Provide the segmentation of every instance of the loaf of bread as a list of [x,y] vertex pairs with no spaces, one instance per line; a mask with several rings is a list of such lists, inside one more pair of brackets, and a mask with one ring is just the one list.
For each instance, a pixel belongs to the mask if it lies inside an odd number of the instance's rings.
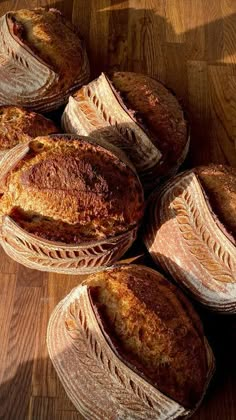
[[205,194],[205,195],[214,215],[215,222],[218,224],[228,237],[230,237],[232,242],[236,245],[236,169],[232,167],[220,165],[212,165],[194,168],[193,171],[199,180]]
[[[156,419],[183,418],[196,408],[203,396],[214,368],[214,358],[205,337],[200,320],[189,302],[182,293],[159,273],[144,266],[126,265],[111,268],[89,277],[84,285],[77,287],[55,310],[51,318],[48,329],[48,346],[50,356],[65,388],[72,401],[87,419],[114,419],[125,418]],[[84,392],[85,386],[90,392]]]
[[96,80],[83,87],[71,97],[62,117],[62,122],[66,131],[83,135],[91,134],[97,138],[104,138],[123,149],[136,168],[146,190],[152,189],[160,180],[175,173],[186,156],[188,148],[188,127],[181,107],[175,96],[159,82],[145,75],[128,72],[115,72],[108,75],[103,74]]
[[2,106],[0,109],[0,153],[10,149],[20,143],[26,142],[36,137],[59,132],[58,129],[52,121],[35,112],[28,111],[22,108],[14,106]]
[[161,190],[154,194],[150,202],[146,223],[146,232],[144,238],[146,245],[154,260],[173,276],[178,283],[186,288],[198,300],[212,309],[222,312],[236,312],[236,169],[221,165],[211,165],[204,167],[199,167],[183,173],[169,181]]
[[39,137],[29,143],[29,151],[7,175],[1,186],[0,215],[8,215],[27,231],[48,240],[64,242],[68,244],[107,238],[126,232],[140,223],[143,213],[143,197],[142,188],[137,177],[131,168],[124,163],[110,151],[85,138],[69,137],[65,135],[54,135],[50,136]]
[[65,102],[69,94],[87,82],[89,77],[89,67],[86,52],[83,44],[71,23],[67,21],[59,11],[55,9],[38,8],[31,10],[24,9],[6,13],[0,20],[0,77],[1,81],[0,88],[0,105],[13,105],[29,107],[34,110],[47,111],[57,108]]

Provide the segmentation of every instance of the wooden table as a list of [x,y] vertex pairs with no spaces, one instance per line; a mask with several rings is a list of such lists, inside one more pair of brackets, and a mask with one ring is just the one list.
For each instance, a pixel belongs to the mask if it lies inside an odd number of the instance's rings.
[[[174,90],[182,101],[191,122],[192,136],[189,165],[212,162],[228,163],[236,167],[236,4],[235,0],[129,0],[101,0],[29,1],[25,0],[11,1],[0,0],[0,15],[11,9],[47,5],[59,8],[78,26],[87,43],[93,76],[98,75],[104,69],[118,69],[145,72],[161,80]],[[82,419],[67,398],[48,357],[45,339],[48,320],[55,305],[75,286],[81,282],[81,277],[43,273],[28,269],[13,262],[0,249],[0,419],[67,420]],[[210,314],[200,309],[208,337],[216,354],[217,370],[214,380],[201,407],[192,418],[196,420],[236,420],[236,316],[222,317]]]

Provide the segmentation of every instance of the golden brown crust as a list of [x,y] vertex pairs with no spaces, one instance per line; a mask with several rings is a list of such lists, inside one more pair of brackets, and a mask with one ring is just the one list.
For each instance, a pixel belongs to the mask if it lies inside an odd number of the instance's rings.
[[121,357],[132,367],[140,373],[162,392],[185,407],[192,408],[198,402],[202,395],[206,381],[208,366],[202,326],[200,320],[191,305],[182,293],[157,272],[141,266],[130,265],[125,267],[118,267],[98,274],[88,279],[92,301],[96,308],[105,330],[108,334]]
[[58,133],[59,131],[55,124],[50,120],[37,113],[28,111],[22,108],[14,106],[0,106],[0,152],[11,148],[17,145],[17,144],[26,142],[38,136],[47,134]]
[[199,167],[194,170],[198,177],[201,183],[206,196],[213,211],[223,225],[232,236],[236,239],[236,169],[234,168],[221,165],[210,165],[207,167]]
[[126,231],[139,223],[143,213],[143,195],[141,186],[135,174],[111,152],[95,144],[90,143],[84,138],[69,138],[62,136],[39,137],[30,143],[31,148],[29,152],[7,176],[1,200],[1,214],[10,214],[23,227],[30,232],[50,240],[57,240],[70,243],[80,242],[87,239],[100,239],[116,235]]
[[61,89],[65,90],[70,87],[77,78],[80,73],[83,60],[83,56],[84,52],[80,38],[73,27],[58,10],[54,9],[47,10],[43,8],[39,8],[31,10],[23,9],[9,13],[9,18],[14,36],[15,36],[43,61],[49,65],[59,76],[58,90]]
[[120,94],[126,106],[130,109],[135,112],[135,116],[137,120],[144,128],[148,133],[152,141],[163,154],[163,163],[160,168],[160,175],[165,175],[166,170],[174,166],[182,154],[187,142],[187,124],[181,106],[173,94],[159,82],[145,75],[129,72],[113,72],[109,77],[114,87]]

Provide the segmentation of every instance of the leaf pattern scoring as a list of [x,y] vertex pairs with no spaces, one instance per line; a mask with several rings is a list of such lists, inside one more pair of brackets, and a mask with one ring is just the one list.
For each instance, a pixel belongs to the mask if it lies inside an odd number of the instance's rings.
[[[233,263],[230,255],[217,240],[209,230],[208,226],[205,222],[204,218],[191,193],[191,191],[187,183],[182,183],[178,196],[173,199],[175,192],[173,188],[169,193],[170,197],[168,198],[171,208],[174,210],[180,231],[188,247],[190,252],[200,263],[203,268],[208,271],[216,282],[223,283],[235,283],[232,272]],[[208,284],[209,289],[212,286],[215,291],[215,286]]]

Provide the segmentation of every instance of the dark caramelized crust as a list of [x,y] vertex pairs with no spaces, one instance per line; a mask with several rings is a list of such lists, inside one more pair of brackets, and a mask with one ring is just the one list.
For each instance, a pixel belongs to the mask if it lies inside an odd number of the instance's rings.
[[162,153],[164,162],[159,171],[165,173],[166,169],[173,167],[180,157],[184,149],[187,142],[187,125],[180,105],[174,95],[159,82],[145,75],[128,72],[113,72],[109,77],[114,87],[120,94],[126,106],[134,112],[137,120],[149,134],[152,141]]
[[70,139],[62,137],[50,136],[48,137],[39,137],[31,143],[31,149],[25,157],[7,177],[0,202],[1,206],[0,214],[9,214],[23,227],[30,232],[50,240],[56,240],[71,243],[79,242],[88,239],[100,239],[112,236],[126,231],[135,226],[140,220],[143,214],[143,193],[138,179],[131,169],[122,162],[112,153],[98,145],[87,142],[85,138]]
[[[82,47],[81,40],[70,22],[66,20],[58,10],[54,9],[47,10],[43,8],[30,10],[24,9],[9,13],[9,19],[12,26],[13,34],[34,53],[43,61],[49,65],[59,76],[59,83],[58,88],[69,88],[77,78],[80,73],[83,60],[83,56],[84,52]],[[63,86],[61,83],[63,78]]]
[[198,176],[210,205],[213,211],[220,221],[230,234],[236,239],[236,169],[234,168],[221,165],[211,165],[207,167],[199,167],[194,170]]
[[95,275],[88,280],[92,301],[97,309],[100,321],[122,359],[131,367],[142,375],[163,393],[187,408],[193,408],[202,395],[206,381],[208,366],[203,332],[200,320],[191,305],[182,293],[159,273],[142,266],[129,265],[112,269]]
[[59,132],[58,129],[52,121],[48,119],[37,113],[28,111],[22,108],[14,106],[2,106],[0,109],[0,151],[9,149],[13,147],[19,143],[23,143],[28,141],[38,136],[43,135],[55,133]]

